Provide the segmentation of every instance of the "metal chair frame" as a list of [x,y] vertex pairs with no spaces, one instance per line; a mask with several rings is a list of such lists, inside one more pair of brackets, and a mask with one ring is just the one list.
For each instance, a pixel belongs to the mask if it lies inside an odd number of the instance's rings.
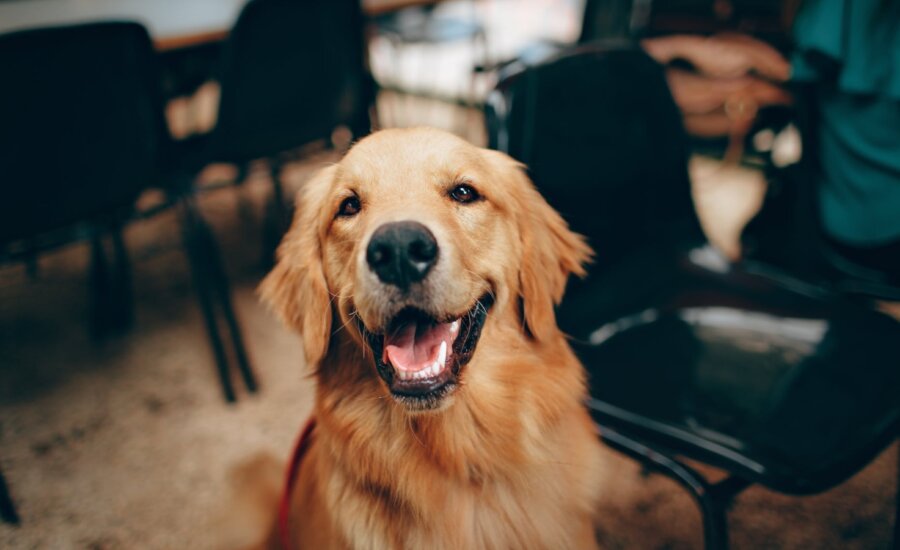
[[[900,435],[900,415],[894,414],[892,421],[881,429],[880,433],[843,462],[832,464],[826,472],[808,472],[809,477],[793,479],[784,477],[784,472],[772,472],[760,463],[719,442],[628,410],[622,409],[611,403],[592,398],[586,403],[597,425],[599,438],[608,446],[636,460],[646,468],[663,473],[691,494],[700,510],[703,522],[703,538],[706,549],[724,549],[728,547],[727,509],[736,496],[752,485],[760,484],[784,493],[800,495],[822,492],[845,480],[866,465]],[[610,52],[637,51],[627,44],[613,45],[590,45],[568,51],[540,65],[524,69],[503,79],[489,99],[487,112],[488,130],[492,146],[511,154],[528,164],[533,151],[533,122],[519,120],[511,127],[513,108],[533,114],[537,108],[537,88],[526,94],[513,95],[513,88],[535,86],[536,71],[543,67],[578,57],[603,56]],[[768,285],[780,286],[805,299],[861,311],[867,308],[829,289],[795,279],[777,269],[766,269],[757,264],[746,266],[731,266],[737,276],[769,281]],[[680,457],[686,457],[727,471],[731,475],[714,484]],[[632,270],[604,280],[605,285],[628,284],[637,275]],[[898,487],[894,545],[900,543],[900,488]],[[643,261],[631,265],[645,271],[652,266]],[[692,239],[706,241],[695,226]],[[711,284],[718,274],[711,272],[705,276]],[[665,242],[666,236],[655,236],[649,240]],[[615,305],[612,313],[606,311],[605,316],[615,319]],[[597,248],[608,248],[610,243],[604,240]],[[666,182],[672,185],[684,186],[684,182]],[[513,154],[514,139],[519,154]],[[665,87],[661,76],[658,85]],[[536,181],[539,187],[548,182]],[[581,74],[588,69],[580,65]]]

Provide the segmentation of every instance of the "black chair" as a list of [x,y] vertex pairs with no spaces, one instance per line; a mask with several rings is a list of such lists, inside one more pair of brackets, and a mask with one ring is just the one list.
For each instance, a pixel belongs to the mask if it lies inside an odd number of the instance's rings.
[[[131,322],[129,270],[120,231],[138,194],[156,182],[164,127],[158,101],[151,95],[152,75],[141,69],[154,63],[144,30],[131,24],[75,27],[15,33],[0,38],[0,59],[6,79],[0,91],[0,169],[4,198],[0,207],[0,241],[4,255],[26,259],[33,264],[37,251],[77,237],[90,238],[93,249],[92,276],[92,330],[95,336],[126,327]],[[113,273],[109,274],[103,240],[110,233],[116,258]],[[76,224],[86,219],[95,222],[89,227]]]
[[[792,278],[783,271],[730,263],[707,244],[693,208],[686,165],[687,145],[678,110],[667,89],[662,69],[639,49],[583,48],[505,79],[493,94],[487,114],[491,143],[525,163],[542,193],[596,249],[598,258],[586,281],[573,283],[557,316],[590,374],[590,408],[604,442],[650,467],[664,472],[691,492],[701,509],[706,547],[725,548],[728,543],[726,509],[734,496],[755,483],[786,493],[800,495],[826,491],[862,468],[897,437],[900,421],[900,323],[840,293]],[[713,484],[681,460],[685,457],[729,471],[727,479]]]
[[638,35],[646,24],[653,4],[652,0],[585,0],[581,31],[578,40],[578,44],[587,44],[598,40],[603,41],[611,39],[627,39]]
[[[0,37],[0,62],[5,78],[0,94],[0,173],[4,198],[0,203],[0,260],[33,260],[39,252],[87,237],[93,244],[91,278],[94,334],[101,337],[131,324],[131,292],[129,263],[121,232],[128,220],[147,216],[178,203],[187,251],[226,398],[235,400],[217,316],[224,317],[246,386],[252,391],[256,387],[230,301],[230,292],[213,234],[197,211],[189,187],[173,169],[171,145],[163,114],[156,54],[146,30],[136,23],[111,22],[17,32]],[[168,193],[168,201],[150,211],[135,211],[135,201],[142,190],[159,186]],[[113,261],[108,265],[105,240],[112,239]]]
[[349,0],[317,1],[278,0],[251,0],[243,9],[223,48],[218,73],[221,92],[216,125],[209,134],[180,142],[181,167],[195,173],[212,162],[234,163],[240,168],[239,183],[243,179],[250,161],[268,159],[273,184],[273,194],[265,226],[264,245],[267,254],[273,252],[290,220],[279,175],[283,161],[293,158],[296,148],[323,139],[329,146],[334,129],[344,125],[356,137],[366,135],[371,129],[369,108],[374,104],[375,86],[366,68],[362,12],[358,1]]

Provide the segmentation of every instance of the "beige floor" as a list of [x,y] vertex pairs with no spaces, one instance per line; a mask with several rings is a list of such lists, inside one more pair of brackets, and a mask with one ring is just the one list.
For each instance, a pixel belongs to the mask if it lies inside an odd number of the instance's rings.
[[[221,398],[200,316],[193,296],[173,214],[131,226],[126,237],[134,259],[138,322],[130,333],[100,345],[92,344],[85,328],[87,249],[79,244],[43,257],[38,279],[30,282],[20,266],[0,268],[0,460],[25,521],[21,527],[0,526],[0,548],[108,549],[219,548],[226,534],[215,520],[228,501],[228,470],[262,450],[285,456],[310,406],[310,384],[304,374],[298,339],[281,328],[257,301],[253,291],[263,273],[258,269],[258,226],[267,181],[261,176],[241,190],[229,188],[202,196],[202,206],[223,243],[248,346],[262,386],[260,392],[227,406]],[[826,495],[796,499],[753,488],[738,498],[731,515],[734,548],[889,548],[897,458],[894,447],[859,475]],[[603,497],[601,540],[609,548],[699,548],[699,516],[690,498],[670,481],[656,475],[642,476],[635,465],[611,452],[605,456],[608,478]],[[723,184],[700,181],[696,195],[716,242],[733,254],[737,231],[759,200],[762,184],[743,174]],[[323,157],[288,170],[292,188],[299,186],[315,166],[332,160]]]

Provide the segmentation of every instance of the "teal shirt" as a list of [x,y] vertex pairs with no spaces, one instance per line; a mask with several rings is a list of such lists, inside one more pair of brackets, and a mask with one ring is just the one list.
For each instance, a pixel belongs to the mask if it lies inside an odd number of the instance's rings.
[[838,240],[855,246],[878,246],[900,239],[900,27],[900,0],[805,0],[794,24],[796,51],[793,60],[793,78],[798,81],[816,82],[818,107],[821,118],[819,122],[819,155],[822,172],[819,188],[819,209],[826,232]]

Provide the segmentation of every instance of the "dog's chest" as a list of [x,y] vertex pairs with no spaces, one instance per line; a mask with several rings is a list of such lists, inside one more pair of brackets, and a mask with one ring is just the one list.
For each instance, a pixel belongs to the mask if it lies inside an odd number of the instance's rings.
[[590,522],[590,518],[578,510],[573,499],[562,494],[557,483],[545,475],[540,483],[516,485],[486,482],[475,485],[462,485],[447,480],[433,479],[428,490],[415,493],[425,497],[416,502],[405,501],[390,490],[357,490],[353,496],[343,491],[338,521],[352,548],[432,548],[436,549],[483,548],[575,548],[573,536],[581,531],[585,521]]

